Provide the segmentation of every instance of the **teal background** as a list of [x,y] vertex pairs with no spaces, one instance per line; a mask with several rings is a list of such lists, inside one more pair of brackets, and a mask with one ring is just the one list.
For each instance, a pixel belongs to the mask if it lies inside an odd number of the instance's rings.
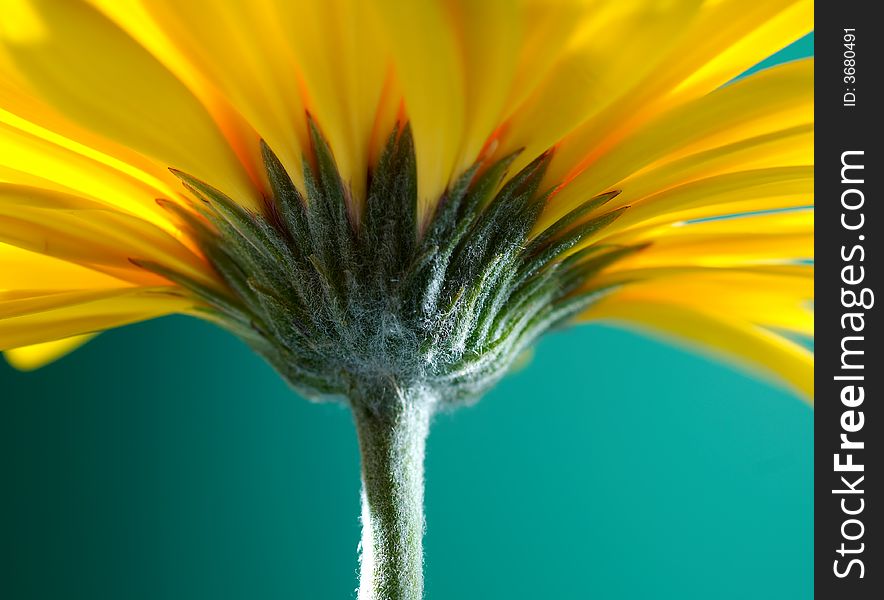
[[[530,366],[508,377],[476,406],[436,418],[427,448],[427,599],[644,599],[803,599],[813,597],[812,410],[795,396],[702,357],[631,333],[593,324],[546,337]],[[333,405],[313,405],[293,395],[270,369],[234,338],[204,323],[178,316],[107,332],[78,352],[40,371],[20,374],[0,363],[0,599],[341,599],[355,596],[359,501],[359,471],[354,429],[346,409]],[[809,36],[776,57],[782,60],[813,53]]]

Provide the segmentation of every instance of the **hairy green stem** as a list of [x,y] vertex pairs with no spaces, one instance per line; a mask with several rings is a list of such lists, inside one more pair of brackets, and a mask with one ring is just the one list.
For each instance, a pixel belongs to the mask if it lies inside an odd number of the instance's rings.
[[434,403],[432,395],[420,391],[399,389],[392,385],[374,389],[374,395],[363,402],[354,402],[353,407],[362,461],[362,520],[363,530],[361,543],[359,600],[421,600],[423,589],[423,560],[422,539],[425,525],[423,508],[425,444]]

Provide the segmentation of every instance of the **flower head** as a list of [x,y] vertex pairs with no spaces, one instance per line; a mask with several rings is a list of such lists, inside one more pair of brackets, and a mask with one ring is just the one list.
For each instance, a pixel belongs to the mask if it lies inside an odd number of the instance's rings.
[[[356,288],[389,297],[406,274],[424,278],[423,297],[407,309],[425,328],[386,323],[412,339],[415,348],[437,342],[459,326],[448,343],[451,362],[465,361],[492,346],[511,321],[525,316],[512,307],[546,276],[562,290],[532,306],[551,312],[553,305],[563,310],[519,343],[563,319],[608,320],[657,332],[724,354],[771,373],[809,395],[811,355],[787,334],[811,334],[811,212],[776,210],[807,206],[812,182],[812,61],[789,63],[728,85],[741,72],[810,29],[810,12],[805,2],[49,2],[4,0],[0,27],[0,344],[23,367],[33,367],[76,345],[86,334],[175,311],[211,316],[258,343],[262,338],[281,348],[302,338],[292,332],[281,347],[273,322],[261,329],[253,318],[275,296],[296,293],[266,278],[283,276],[299,259],[306,281],[297,304],[312,311],[312,302],[338,314],[329,320],[367,319],[381,307],[351,301]],[[241,256],[261,244],[275,275]],[[376,278],[360,280],[367,253],[384,263]],[[234,319],[222,303],[245,305]],[[305,315],[286,315],[293,328]]]

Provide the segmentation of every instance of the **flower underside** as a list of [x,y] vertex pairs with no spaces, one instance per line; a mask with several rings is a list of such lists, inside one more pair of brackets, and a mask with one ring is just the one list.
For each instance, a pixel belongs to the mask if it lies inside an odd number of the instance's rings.
[[174,172],[202,203],[191,211],[173,203],[163,203],[183,220],[229,289],[211,289],[156,263],[136,262],[187,288],[207,305],[207,314],[244,339],[304,395],[313,399],[383,397],[363,394],[366,389],[423,389],[447,406],[475,400],[507,371],[519,354],[545,332],[568,321],[611,288],[592,287],[592,274],[644,246],[587,245],[585,240],[615,220],[627,207],[604,212],[603,205],[618,194],[614,191],[594,197],[537,235],[531,233],[549,195],[537,189],[552,154],[545,153],[507,181],[507,169],[514,155],[490,164],[476,164],[448,189],[425,227],[417,222],[417,178],[414,147],[408,125],[393,131],[370,178],[364,210],[354,218],[348,188],[339,175],[329,147],[311,120],[312,160],[304,159],[306,198],[300,193],[271,149],[262,142],[264,163],[274,196],[257,215],[205,183],[184,173]]

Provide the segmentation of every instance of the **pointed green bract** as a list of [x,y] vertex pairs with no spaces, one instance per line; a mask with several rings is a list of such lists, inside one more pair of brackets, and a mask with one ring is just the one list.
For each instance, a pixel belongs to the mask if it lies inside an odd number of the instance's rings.
[[260,143],[272,194],[261,213],[252,212],[202,181],[180,172],[173,171],[202,203],[193,207],[200,215],[165,204],[193,234],[226,286],[215,290],[153,263],[136,262],[190,290],[217,319],[263,355],[296,389],[311,398],[341,397],[353,401],[366,395],[359,390],[378,388],[425,389],[444,407],[472,401],[493,385],[544,332],[571,319],[609,290],[592,286],[592,276],[612,263],[644,247],[593,245],[592,238],[620,215],[626,206],[599,215],[597,210],[620,192],[614,191],[594,197],[535,236],[530,235],[551,196],[538,189],[553,153],[545,153],[507,180],[507,171],[517,153],[490,164],[476,164],[450,186],[427,223],[418,223],[417,165],[410,127],[401,125],[390,134],[377,165],[369,175],[364,207],[353,202],[348,185],[340,177],[332,153],[313,120],[308,121],[313,154],[303,158],[306,195],[300,192],[270,147]]
[[[274,194],[274,201],[288,235],[293,241],[307,239],[309,235],[309,229],[306,211],[306,203],[280,161],[265,142],[262,139],[260,145],[265,166]],[[302,249],[296,247],[295,250],[300,253]]]

